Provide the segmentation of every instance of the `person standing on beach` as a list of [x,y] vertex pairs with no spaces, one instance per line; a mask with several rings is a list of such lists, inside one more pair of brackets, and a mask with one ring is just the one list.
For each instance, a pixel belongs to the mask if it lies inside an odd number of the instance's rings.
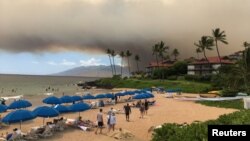
[[148,103],[147,99],[145,99],[145,115],[147,115],[147,112],[149,108],[149,101]]
[[129,121],[129,116],[131,113],[131,106],[130,108],[129,103],[126,103],[128,104],[124,106],[125,116],[126,114],[126,120]]
[[113,107],[112,106],[109,112],[108,110],[107,117],[107,123],[108,127],[108,131],[109,133],[111,129],[111,125],[110,122],[113,111]]
[[110,127],[109,132],[112,127],[113,130],[114,131],[116,123],[116,118],[115,113],[112,113],[111,117],[110,118]]
[[142,118],[143,118],[145,110],[144,102],[143,104],[142,102],[139,108],[141,116],[139,117]]
[[99,128],[100,130],[100,134],[102,134],[102,129],[104,124],[103,119],[103,115],[102,111],[104,110],[100,109],[100,112],[97,114],[97,118],[98,126],[95,132],[96,135],[98,131]]

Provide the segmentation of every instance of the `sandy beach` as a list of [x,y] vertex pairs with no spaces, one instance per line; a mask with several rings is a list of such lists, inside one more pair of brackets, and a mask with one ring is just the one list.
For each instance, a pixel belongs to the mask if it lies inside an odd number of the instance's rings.
[[[180,101],[172,99],[167,98],[162,94],[155,94],[156,105],[150,107],[147,115],[142,119],[139,118],[139,109],[135,108],[132,108],[131,121],[127,122],[124,114],[116,114],[117,122],[116,129],[122,128],[131,132],[135,136],[134,141],[147,141],[151,139],[151,132],[147,132],[150,127],[160,125],[164,123],[191,123],[194,121],[204,121],[217,118],[221,115],[230,113],[236,111],[233,109],[229,109],[210,107],[205,106],[188,101]],[[112,132],[108,134],[101,134],[95,135],[93,131],[85,132],[79,129],[68,129],[68,130],[61,132],[56,133],[54,136],[47,139],[43,139],[41,140],[62,141],[66,141],[74,139],[74,141],[79,141],[84,139],[86,141],[97,141],[101,140],[105,141],[116,140],[108,136],[113,133]],[[31,121],[23,122],[22,127],[22,132],[28,132],[31,127],[39,126],[43,124],[43,119],[39,117]],[[24,98],[32,102],[33,106],[27,109],[33,110],[37,105],[45,105],[40,101],[47,96],[40,95],[38,96],[25,96]],[[81,113],[82,119],[88,119],[96,122],[96,114],[98,113],[98,109],[92,109]],[[8,128],[0,129],[0,134],[8,132],[11,132],[13,128],[19,128],[19,123],[11,124]],[[123,106],[127,103],[119,103],[113,106],[107,106],[102,109],[106,112],[112,107],[116,109],[123,109]],[[78,115],[78,113],[68,113],[59,115],[68,118],[76,118]],[[98,93],[101,91],[106,92],[109,90],[96,90],[92,93]],[[46,119],[46,121],[51,121],[54,119]],[[104,133],[106,133],[108,129],[104,129]],[[3,117],[6,113],[2,113]]]

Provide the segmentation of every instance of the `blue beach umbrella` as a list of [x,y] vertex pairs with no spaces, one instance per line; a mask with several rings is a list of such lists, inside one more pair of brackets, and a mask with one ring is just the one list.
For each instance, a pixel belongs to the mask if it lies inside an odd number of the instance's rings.
[[119,96],[125,96],[127,94],[123,93],[117,93],[114,95]]
[[84,96],[83,95],[83,100],[95,99],[95,96],[89,94]]
[[36,115],[38,117],[43,117],[43,125],[44,123],[45,118],[54,117],[55,117],[59,116],[59,112],[53,108],[52,107],[44,106],[40,106],[42,107],[37,107],[37,108],[33,110],[34,115]]
[[108,98],[114,98],[114,95],[109,93],[104,95]]
[[79,116],[80,116],[80,112],[88,110],[91,108],[88,104],[81,102],[79,103],[77,103],[70,106],[69,109],[73,112],[79,112]]
[[144,93],[144,95],[145,95],[149,98],[154,98],[154,95],[150,93]]
[[54,106],[54,110],[55,108],[59,113],[63,113],[70,112],[70,111],[69,107],[62,105],[57,104],[59,105]]
[[71,96],[63,96],[59,99],[61,99],[62,103],[70,103],[74,102]]
[[8,108],[7,107],[7,106],[0,104],[0,113],[5,112],[6,112]]
[[135,92],[133,91],[127,91],[126,94],[129,95],[135,95]]
[[95,98],[97,99],[101,99],[108,98],[103,94],[98,94],[100,95],[96,95]]
[[136,94],[138,95],[134,95],[133,98],[134,99],[146,99],[148,97],[146,95],[142,94]]
[[10,124],[11,123],[15,123],[20,122],[20,130],[21,128],[21,123],[24,121],[30,120],[35,118],[36,117],[31,111],[25,110],[15,110],[17,111],[13,111],[6,115],[2,120],[2,122]]
[[19,100],[12,102],[8,107],[8,109],[18,109],[25,108],[33,106],[32,105],[29,101],[25,100]]
[[49,104],[53,104],[51,105],[56,104],[54,105],[58,104],[61,104],[62,103],[60,99],[54,96],[49,96],[51,97],[48,97],[44,99],[43,98],[43,103]]
[[78,96],[76,95],[71,97],[73,101],[79,101],[83,100],[81,96]]

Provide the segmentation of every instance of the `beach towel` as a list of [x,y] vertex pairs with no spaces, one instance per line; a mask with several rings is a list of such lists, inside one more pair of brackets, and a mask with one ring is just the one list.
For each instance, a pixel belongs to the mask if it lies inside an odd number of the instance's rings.
[[90,128],[83,126],[79,126],[81,125],[77,126],[84,131],[86,131]]
[[15,96],[5,97],[0,97],[3,98],[5,100],[13,99],[17,99],[15,100],[20,99],[24,96],[22,95],[17,95],[19,96]]

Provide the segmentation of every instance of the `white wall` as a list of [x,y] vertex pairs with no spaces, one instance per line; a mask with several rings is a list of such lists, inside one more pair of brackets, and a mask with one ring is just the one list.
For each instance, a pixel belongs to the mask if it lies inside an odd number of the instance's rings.
[[188,71],[187,74],[190,75],[195,75],[195,71]]
[[192,70],[196,68],[195,67],[194,65],[188,65],[188,70]]
[[217,69],[216,70],[222,65],[218,64],[214,64],[212,65],[213,69]]

